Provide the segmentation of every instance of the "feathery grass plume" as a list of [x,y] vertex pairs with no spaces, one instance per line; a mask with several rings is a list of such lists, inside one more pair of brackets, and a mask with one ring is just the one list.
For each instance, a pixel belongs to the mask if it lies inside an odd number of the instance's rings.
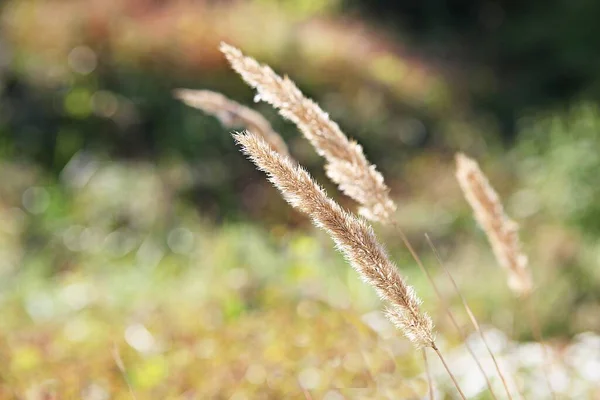
[[295,84],[287,76],[282,78],[266,65],[262,65],[252,58],[244,56],[240,50],[222,42],[220,48],[236,72],[251,86],[257,89],[259,98],[277,108],[282,116],[295,123],[303,134],[326,160],[326,172],[329,178],[339,186],[340,190],[360,204],[359,213],[373,221],[387,221],[396,210],[396,206],[389,196],[389,189],[386,185],[382,176],[372,164],[366,159],[361,146],[348,138],[334,121],[313,101],[305,97]]
[[180,100],[188,106],[199,109],[206,113],[214,116],[221,122],[223,126],[230,128],[246,128],[264,138],[271,147],[280,153],[285,155],[289,155],[287,147],[280,135],[274,130],[271,125],[261,114],[254,110],[230,99],[220,93],[208,90],[177,89],[173,91],[174,97]]
[[428,315],[420,310],[421,301],[415,293],[413,288],[406,283],[377,240],[372,228],[363,220],[346,211],[327,195],[324,190],[312,178],[308,172],[287,157],[276,152],[259,136],[250,132],[234,135],[236,142],[241,145],[243,151],[259,169],[267,173],[268,178],[281,193],[285,200],[295,208],[310,216],[314,224],[328,233],[347,260],[359,274],[363,280],[375,288],[379,296],[389,304],[385,314],[405,335],[417,347],[435,347],[432,321]]
[[463,193],[474,212],[475,218],[485,232],[490,243],[495,256],[501,266],[505,268],[508,274],[508,285],[518,295],[528,295],[532,289],[532,280],[526,255],[522,253],[518,235],[518,224],[510,219],[505,213],[499,197],[479,167],[476,161],[469,158],[461,153],[456,153],[456,176]]
[[475,218],[485,231],[497,260],[508,272],[508,284],[515,294],[525,299],[527,303],[528,316],[534,338],[541,344],[545,361],[544,366],[544,372],[551,396],[556,400],[556,395],[550,377],[550,367],[552,360],[548,353],[534,308],[532,294],[532,279],[526,255],[522,254],[518,234],[518,225],[506,215],[498,196],[476,162],[463,154],[457,152],[456,157],[457,165],[456,176],[466,198],[474,211]]

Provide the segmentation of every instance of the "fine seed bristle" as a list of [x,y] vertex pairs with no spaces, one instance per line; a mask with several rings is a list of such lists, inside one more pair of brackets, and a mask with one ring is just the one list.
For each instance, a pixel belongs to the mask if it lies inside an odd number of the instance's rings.
[[505,212],[498,195],[492,187],[475,160],[469,158],[459,152],[456,156],[456,176],[463,193],[468,202],[473,210],[475,218],[486,234],[498,263],[507,270],[509,287],[518,295],[528,295],[532,289],[532,280],[526,255],[522,252],[518,234],[518,224],[509,218]]
[[421,301],[415,293],[413,288],[406,283],[379,243],[371,227],[363,220],[346,211],[327,195],[324,190],[315,182],[307,171],[282,154],[276,152],[259,136],[250,132],[234,135],[235,141],[242,146],[242,150],[255,164],[259,169],[267,173],[269,179],[277,188],[288,203],[309,216],[315,225],[325,230],[334,241],[338,250],[342,252],[347,260],[359,274],[363,280],[373,286],[380,297],[388,303],[386,315],[405,335],[417,348],[434,345],[433,324],[429,316],[420,310]]
[[287,147],[284,141],[278,133],[274,131],[271,125],[261,114],[254,110],[230,99],[220,93],[208,90],[177,89],[173,91],[174,97],[180,100],[187,105],[194,108],[199,109],[206,113],[214,116],[221,122],[223,126],[230,128],[246,128],[262,137],[277,151],[285,155],[289,155]]
[[251,86],[256,88],[259,98],[277,108],[283,117],[293,122],[314,147],[318,153],[326,159],[327,163],[325,168],[328,176],[343,192],[361,205],[359,212],[369,220],[387,222],[396,210],[396,206],[389,196],[389,189],[386,185],[382,176],[373,165],[368,162],[360,145],[346,136],[335,122],[313,101],[305,97],[292,80],[287,77],[280,77],[269,66],[260,64],[252,58],[244,56],[240,50],[223,42],[220,48],[236,72]]

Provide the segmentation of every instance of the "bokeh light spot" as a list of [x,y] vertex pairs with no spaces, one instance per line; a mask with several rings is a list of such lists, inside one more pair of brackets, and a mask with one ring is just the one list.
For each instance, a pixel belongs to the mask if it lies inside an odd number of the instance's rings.
[[91,105],[90,94],[88,90],[83,88],[77,88],[69,92],[65,98],[64,103],[64,108],[66,113],[71,116],[75,118],[84,118],[90,115],[91,109]]
[[68,63],[70,67],[73,71],[83,75],[87,75],[95,70],[97,65],[97,56],[93,50],[86,46],[78,46],[71,50],[68,56]]
[[50,196],[47,190],[43,188],[39,187],[30,187],[23,193],[22,198],[22,203],[26,210],[33,214],[42,214],[48,207],[50,203]]

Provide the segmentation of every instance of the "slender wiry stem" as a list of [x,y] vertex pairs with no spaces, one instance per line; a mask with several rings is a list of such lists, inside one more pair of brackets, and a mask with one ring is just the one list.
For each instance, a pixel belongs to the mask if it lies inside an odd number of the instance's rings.
[[525,298],[529,321],[534,339],[541,345],[544,359],[545,360],[543,369],[548,387],[551,395],[553,399],[556,399],[556,394],[552,386],[550,378],[550,369],[552,362],[545,343],[544,342],[539,322],[535,310],[534,303],[531,292]]
[[435,351],[443,365],[449,375],[455,386],[460,395],[463,400],[466,400],[466,397],[460,388],[460,387],[455,377],[446,363],[445,359],[444,358],[435,343],[432,346],[433,350]]
[[[399,385],[401,383],[405,387],[409,389],[416,398],[420,398],[422,397],[420,389],[416,387],[415,382],[411,379],[406,379],[399,375],[398,381]],[[400,368],[397,356],[388,348],[383,348],[384,351],[389,357],[394,364],[394,367],[396,370]]]
[[312,400],[312,396],[311,396],[309,391],[304,388],[302,388],[302,391],[304,396],[306,400]]
[[358,345],[358,349],[362,358],[367,373],[370,381],[375,384],[376,380],[370,365],[365,354],[365,352],[362,345],[362,341],[361,338],[358,333],[356,329],[350,329],[351,332],[355,339],[355,343],[359,344]]
[[473,326],[478,333],[493,361],[497,372],[501,379],[504,387],[509,399],[513,399],[512,398],[506,379],[494,354],[485,337],[475,316],[459,288],[451,273],[443,262],[437,250],[428,234],[425,234],[426,239],[436,258],[439,264],[444,270],[447,276],[451,282],[455,291],[460,298],[463,306]]
[[478,368],[482,374],[486,382],[489,391],[493,398],[498,399],[493,389],[491,382],[479,360],[474,352],[467,342],[467,337],[463,330],[458,323],[440,291],[439,290],[433,278],[422,262],[420,258],[408,240],[408,239],[400,227],[395,223],[392,224],[400,236],[400,237],[421,270],[426,276],[429,282],[437,296],[442,306],[446,312],[450,320],[457,331],[466,348],[474,360]]
[[114,360],[117,367],[120,372],[125,383],[128,389],[130,396],[133,400],[137,400],[135,393],[131,384],[127,376],[127,375],[124,363],[120,355],[120,353],[116,343],[113,343],[112,354]]
[[427,379],[429,391],[429,398],[430,400],[434,400],[434,396],[433,383],[427,358],[426,349],[424,348],[423,347],[422,352]]

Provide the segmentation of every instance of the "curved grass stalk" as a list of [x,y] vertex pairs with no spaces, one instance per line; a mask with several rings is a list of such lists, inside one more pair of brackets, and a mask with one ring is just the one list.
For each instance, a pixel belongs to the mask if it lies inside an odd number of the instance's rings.
[[[470,321],[474,328],[478,333],[492,360],[499,376],[500,377],[509,399],[513,399],[512,398],[507,381],[494,354],[485,337],[475,316],[459,288],[452,275],[444,263],[443,263],[439,254],[428,234],[425,234],[426,239],[436,258],[439,264],[444,270],[447,276],[451,282],[455,291],[460,298],[464,309],[466,311]],[[513,381],[518,388],[517,381],[513,378]],[[520,394],[523,399],[523,395],[520,392]]]

